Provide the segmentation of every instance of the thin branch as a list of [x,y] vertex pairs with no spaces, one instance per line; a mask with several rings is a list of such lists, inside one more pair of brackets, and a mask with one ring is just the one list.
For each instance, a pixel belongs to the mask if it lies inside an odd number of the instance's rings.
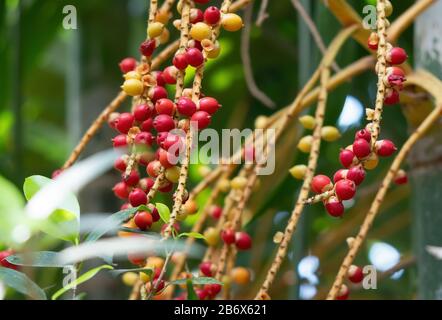
[[269,16],[268,12],[267,14],[268,0],[262,0],[261,3],[260,9],[259,10],[257,19],[255,23],[258,27],[261,27],[263,23]]

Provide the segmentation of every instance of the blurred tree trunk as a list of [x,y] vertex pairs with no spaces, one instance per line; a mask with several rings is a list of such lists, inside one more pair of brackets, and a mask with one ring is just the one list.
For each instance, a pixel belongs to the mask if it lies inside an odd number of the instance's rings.
[[[410,157],[410,165],[412,170],[411,181],[413,189],[413,196],[415,219],[414,228],[416,239],[415,247],[418,264],[418,299],[442,299],[442,262],[436,259],[427,252],[426,245],[442,246],[442,214],[441,210],[442,188],[442,124],[440,120],[426,137],[422,139],[415,147]],[[438,1],[418,19],[415,29],[415,64],[417,68],[423,68],[431,72],[437,77],[442,78],[442,23],[440,19],[442,12],[442,1]]]

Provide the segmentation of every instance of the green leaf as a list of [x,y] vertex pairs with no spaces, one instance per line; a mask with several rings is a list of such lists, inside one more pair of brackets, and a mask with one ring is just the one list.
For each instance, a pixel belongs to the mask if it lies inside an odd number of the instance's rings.
[[113,269],[113,267],[109,265],[104,265],[97,267],[88,271],[79,277],[74,281],[73,281],[59,290],[55,293],[53,295],[51,299],[55,300],[69,290],[75,287],[76,286],[81,284],[89,280],[95,276],[98,272],[104,269]]
[[198,239],[205,239],[204,235],[200,234],[202,233],[194,232],[187,232],[183,233],[180,233],[178,236],[178,238],[185,237],[192,237]]
[[4,178],[5,177],[0,176],[0,239],[0,243],[7,243],[11,242],[11,234],[13,227],[20,223],[20,220],[24,219],[23,209],[24,205],[24,200],[22,195],[20,191],[16,187],[13,183]]
[[36,300],[46,300],[47,298],[45,293],[40,287],[27,277],[24,273],[8,268],[0,267],[0,279],[5,285],[14,289],[19,292],[28,296]]
[[187,295],[187,300],[199,300],[199,299],[195,291],[193,286],[192,279],[186,279]]
[[102,224],[98,225],[94,230],[89,233],[84,242],[93,242],[97,240],[110,231],[118,228],[122,223],[130,218],[134,214],[140,209],[138,208],[128,208],[130,209],[123,210],[113,214],[104,220]]
[[151,268],[135,268],[133,269],[119,269],[111,270],[110,273],[114,275],[119,275],[123,273],[130,272],[142,272],[150,276],[153,274],[153,269]]
[[6,259],[9,262],[16,265],[38,267],[54,267],[61,268],[66,266],[66,265],[58,263],[57,260],[59,253],[51,251],[40,251],[38,252],[34,252],[23,254],[16,254],[8,256]]
[[162,203],[156,203],[155,206],[157,209],[162,220],[166,223],[168,223],[170,218],[170,211],[168,207]]
[[[222,285],[222,282],[219,281],[214,278],[210,277],[196,277],[198,278],[193,278],[191,279],[193,284],[196,285],[214,284],[218,284]],[[178,279],[168,283],[168,285],[179,285],[186,284],[188,279]]]
[[142,234],[152,236],[158,236],[158,233],[153,232],[149,231],[144,231],[139,229],[124,227],[120,227],[119,230],[121,231],[133,233]]

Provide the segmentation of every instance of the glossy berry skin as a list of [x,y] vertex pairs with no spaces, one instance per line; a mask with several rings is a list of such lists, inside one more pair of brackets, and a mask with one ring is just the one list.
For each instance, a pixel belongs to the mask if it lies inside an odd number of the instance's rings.
[[154,139],[154,138],[150,132],[141,132],[137,134],[136,135],[134,140],[135,144],[142,146],[152,146]]
[[154,223],[160,220],[160,216],[158,211],[157,208],[152,205],[149,205],[150,210],[151,208],[151,213],[152,219]]
[[146,230],[150,228],[153,222],[153,221],[152,217],[150,213],[145,211],[140,211],[136,213],[134,217],[134,221],[137,226],[140,230]]
[[204,290],[206,291],[209,298],[215,298],[221,290],[222,288],[223,287],[219,284],[208,284],[204,285]]
[[191,122],[192,122],[197,125],[198,130],[201,130],[206,128],[210,125],[211,119],[211,118],[210,114],[204,111],[198,111],[194,113],[191,118]]
[[127,134],[130,129],[133,125],[134,121],[135,120],[133,115],[130,113],[121,113],[116,122],[116,128],[119,132],[123,134]]
[[331,181],[330,178],[324,175],[316,175],[312,180],[311,185],[312,191],[319,194],[332,189],[333,186]]
[[221,16],[220,10],[217,7],[213,6],[209,6],[204,12],[204,21],[208,24],[213,25],[217,24],[220,20]]
[[186,97],[182,97],[178,99],[177,104],[177,109],[180,115],[190,117],[197,111],[197,107],[196,105],[190,98]]
[[408,178],[407,173],[403,170],[402,169],[398,171],[394,179],[394,183],[398,185],[406,184],[408,182]]
[[153,71],[152,74],[154,76],[158,86],[160,86],[164,87],[166,83],[164,78],[163,73],[162,71]]
[[177,135],[169,133],[168,133],[166,137],[160,144],[161,148],[171,152],[174,152],[175,155],[178,155],[180,150],[184,147],[184,144],[181,137]]
[[153,119],[151,118],[149,118],[147,119],[141,123],[140,129],[143,131],[148,132],[150,132],[152,130],[153,126]]
[[355,265],[351,265],[348,270],[348,278],[351,282],[356,283],[360,283],[363,279],[364,277],[362,268],[359,267]]
[[210,215],[216,220],[217,220],[221,217],[222,213],[222,208],[218,206],[212,206],[210,210]]
[[384,139],[386,140],[380,140],[376,142],[375,147],[377,155],[381,156],[382,157],[387,157],[392,155],[397,149],[393,142],[390,140]]
[[146,193],[150,191],[154,184],[154,180],[150,178],[141,178],[139,182],[139,187]]
[[162,99],[157,100],[155,104],[155,109],[158,114],[163,114],[171,116],[173,116],[173,115],[175,111],[175,104],[171,100],[166,98],[162,98]]
[[116,184],[115,184],[112,190],[114,191],[115,196],[123,200],[128,198],[129,192],[129,186],[124,182],[120,182]]
[[120,69],[124,74],[128,72],[133,71],[136,67],[137,63],[136,59],[132,58],[133,57],[130,57],[123,59],[119,64]]
[[211,0],[194,0],[195,3],[201,4],[205,4],[209,2]]
[[113,145],[116,148],[127,146],[127,136],[124,134],[120,134],[112,139]]
[[238,250],[247,250],[251,248],[252,244],[252,240],[250,236],[250,235],[245,232],[241,231],[242,232],[237,232],[235,235],[235,245]]
[[346,149],[342,149],[339,156],[340,163],[346,168],[350,167],[353,164],[355,157],[354,153],[350,150]]
[[135,188],[134,190],[130,192],[129,196],[129,200],[130,204],[134,207],[138,207],[138,206],[147,204],[147,198],[146,194],[143,190],[139,188]]
[[119,157],[121,158],[116,159],[114,163],[114,168],[119,171],[122,172],[124,172],[126,169],[126,161],[123,157]]
[[133,186],[139,183],[140,177],[138,171],[134,170],[132,170],[129,175],[125,176],[123,173],[123,181],[129,186]]
[[215,98],[209,97],[205,97],[199,100],[199,109],[200,111],[204,111],[212,115],[218,111],[218,110],[221,106]]
[[401,68],[397,67],[388,67],[386,70],[386,74],[384,80],[385,85],[391,87],[395,87],[401,90],[403,86],[403,84],[406,80],[405,74],[403,70]]
[[149,176],[153,178],[157,177],[159,175],[161,167],[161,163],[158,161],[157,160],[149,162],[146,168],[146,171]]
[[378,49],[379,37],[377,33],[376,32],[372,32],[369,37],[369,38],[367,42],[368,47],[372,50],[376,50]]
[[179,70],[174,66],[168,66],[170,67],[166,67],[163,72],[163,78],[166,84],[176,84],[177,75]]
[[349,170],[345,169],[340,169],[334,174],[333,179],[334,183],[338,182],[339,181],[347,178],[347,174]]
[[345,179],[338,181],[335,186],[335,192],[337,196],[340,200],[348,200],[353,198],[356,192],[356,186],[354,182],[348,179]]
[[348,287],[344,284],[343,283],[336,297],[337,300],[347,300],[349,296],[350,291],[349,291]]
[[189,64],[189,63],[187,60],[187,55],[184,53],[180,53],[175,55],[172,62],[175,67],[180,70],[182,70],[186,69]]
[[408,57],[405,50],[399,47],[392,47],[387,53],[386,58],[389,63],[393,65],[399,65],[403,63],[407,60]]
[[400,99],[399,93],[396,89],[392,88],[387,88],[385,93],[384,102],[387,105],[392,105],[398,103]]
[[228,14],[224,14],[221,20],[222,27],[227,31],[234,32],[239,30],[242,28],[243,24],[241,17],[236,14],[232,13],[226,13]]
[[329,214],[334,217],[340,217],[343,215],[344,211],[344,206],[340,200],[336,197],[332,196],[326,200],[324,204],[325,206],[325,208],[328,213]]
[[0,252],[0,265],[1,267],[8,268],[16,270],[18,269],[18,266],[10,263],[10,262],[5,259],[8,257],[13,254],[15,253],[11,250],[5,250]]
[[175,123],[172,117],[167,115],[160,115],[156,116],[153,122],[153,125],[156,131],[157,130],[159,132],[169,131],[175,128]]
[[353,144],[353,152],[358,159],[362,159],[368,156],[371,152],[371,148],[370,143],[365,140],[366,139],[356,139]]
[[156,103],[158,99],[167,98],[168,94],[166,89],[164,87],[158,86],[156,86],[149,89],[148,94],[149,98],[151,99],[153,103]]
[[235,233],[233,229],[228,228],[221,231],[221,238],[226,245],[227,243],[227,245],[235,243]]
[[199,49],[195,48],[188,48],[186,52],[186,59],[189,65],[190,65],[193,67],[198,67],[204,63],[204,58],[203,54]]
[[190,22],[193,24],[200,22],[202,22],[204,19],[204,15],[202,10],[197,8],[192,8],[190,12]]
[[363,139],[370,143],[371,139],[371,133],[366,129],[360,129],[362,130],[358,130],[355,135],[355,140],[359,139]]
[[145,56],[148,57],[152,56],[156,46],[155,40],[151,39],[152,40],[148,40],[141,43],[139,49],[140,53]]
[[213,276],[212,267],[213,266],[211,262],[209,261],[205,261],[200,264],[199,268],[201,272],[204,276],[211,277]]
[[356,166],[349,169],[346,175],[346,178],[353,181],[356,184],[354,185],[359,185],[364,181],[365,177],[365,170],[361,167],[363,166]]
[[166,150],[162,149],[160,149],[159,154],[159,161],[162,166],[166,169],[170,168],[177,164],[177,157],[172,154],[168,153]]
[[145,121],[147,119],[152,115],[153,111],[153,110],[149,105],[145,104],[141,104],[134,107],[133,115],[136,121],[141,122]]

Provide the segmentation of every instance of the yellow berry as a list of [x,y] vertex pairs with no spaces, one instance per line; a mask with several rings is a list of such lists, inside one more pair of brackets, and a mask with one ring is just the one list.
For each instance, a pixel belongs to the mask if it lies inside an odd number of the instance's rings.
[[188,216],[188,212],[182,208],[182,209],[178,211],[176,217],[177,221],[184,221]]
[[169,21],[170,17],[171,16],[169,11],[165,10],[158,10],[155,17],[155,21],[162,23],[164,25]]
[[147,274],[144,272],[139,272],[139,276],[142,282],[145,283],[149,282],[151,279],[151,277]]
[[153,22],[149,24],[147,29],[147,33],[150,39],[156,38],[162,34],[164,28],[164,24],[160,22]]
[[[134,229],[138,228],[137,227],[134,221],[134,219],[132,219],[127,222],[128,223],[123,224],[123,227]],[[127,237],[135,235],[134,233],[130,232],[122,231],[120,231],[117,233],[118,237]]]
[[302,164],[300,165],[296,165],[289,169],[290,174],[295,178],[300,180],[304,179],[304,177],[307,171],[307,166]]
[[167,180],[173,183],[177,183],[179,179],[180,173],[180,167],[176,166],[175,166],[168,168],[165,172],[165,176]]
[[313,140],[313,138],[311,135],[307,135],[307,136],[302,137],[298,143],[299,144],[297,146],[299,150],[305,153],[309,153],[310,152]]
[[219,183],[219,187],[221,192],[225,192],[224,193],[229,191],[230,189],[230,181],[227,179],[222,179]]
[[194,24],[191,29],[190,32],[190,36],[194,39],[198,41],[201,41],[205,39],[210,39],[212,34],[212,32],[210,26],[202,22],[197,22],[199,23]]
[[164,265],[164,259],[160,257],[152,256],[150,257],[148,257],[147,260],[145,268],[155,268],[162,269]]
[[208,245],[211,246],[216,246],[219,240],[219,231],[213,227],[208,227],[204,233],[205,240]]
[[247,184],[247,178],[243,177],[235,177],[231,182],[230,184],[232,189],[239,190],[245,188],[245,187]]
[[164,44],[168,42],[170,37],[170,33],[168,29],[166,28],[164,28],[159,38],[160,44]]
[[388,0],[385,3],[385,11],[386,17],[392,16],[391,15],[393,12],[393,8],[392,3]]
[[188,200],[183,206],[184,209],[186,213],[191,215],[196,213],[198,210],[198,206],[196,202],[192,200]]
[[123,274],[122,279],[123,283],[127,286],[132,286],[135,284],[138,279],[138,277],[136,273],[134,272],[127,272]]
[[338,140],[340,137],[341,136],[339,131],[336,127],[332,126],[324,126],[321,130],[321,135],[322,139],[326,141],[331,142]]
[[134,79],[141,80],[141,76],[142,77],[140,73],[136,71],[130,71],[125,74],[124,75],[125,80],[132,79]]
[[236,14],[232,13],[228,13],[223,15],[221,22],[222,27],[227,31],[235,32],[241,29],[243,25],[243,22],[240,16]]
[[232,269],[231,274],[231,278],[234,283],[242,285],[248,284],[250,280],[250,274],[249,270],[243,267],[236,267]]
[[372,170],[376,168],[379,162],[379,159],[377,155],[373,152],[369,155],[369,157],[363,161],[363,167],[368,170]]
[[265,128],[268,122],[268,117],[266,116],[260,115],[262,116],[258,116],[255,120],[255,122],[254,124],[256,129],[261,129]]
[[221,47],[218,41],[217,40],[213,46],[213,48],[209,51],[207,51],[207,57],[210,59],[214,59],[218,57],[221,51]]
[[313,130],[316,124],[316,121],[314,117],[310,115],[305,115],[301,117],[299,117],[299,120],[302,125],[305,129]]
[[125,81],[124,82],[122,88],[125,92],[127,94],[131,96],[137,96],[142,94],[144,89],[143,83],[139,80],[135,79],[129,79]]

